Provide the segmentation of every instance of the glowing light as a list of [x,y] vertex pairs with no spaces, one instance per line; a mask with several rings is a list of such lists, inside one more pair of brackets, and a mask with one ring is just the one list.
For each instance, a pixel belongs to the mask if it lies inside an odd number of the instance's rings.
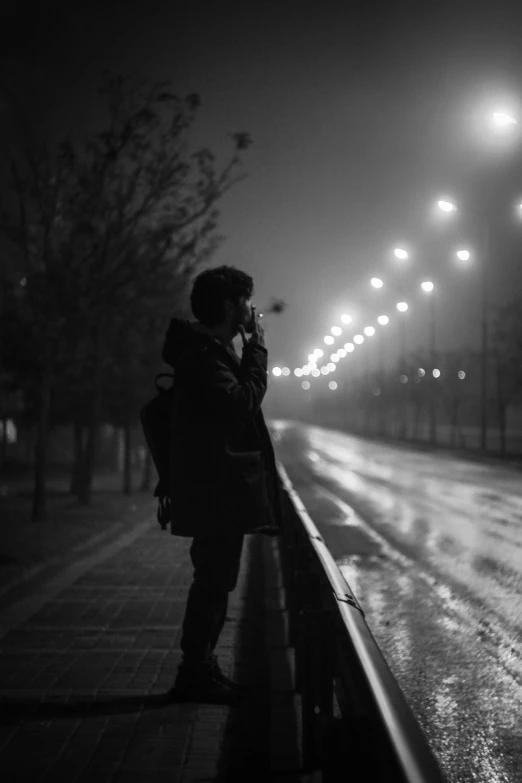
[[374,336],[375,334],[375,328],[371,326],[367,326],[369,327],[365,327],[363,331],[369,337]]
[[433,282],[429,281],[426,281],[421,283],[421,287],[423,291],[427,292],[431,292],[434,290],[434,286]]
[[303,372],[301,368],[298,368],[294,369],[294,375],[297,377],[301,377],[303,374]]
[[439,200],[438,202],[438,206],[442,211],[447,212],[452,212],[456,210],[456,206],[453,203],[446,200]]
[[320,349],[315,349],[314,353],[316,357],[320,358],[321,357],[324,355],[322,350]]
[[379,396],[381,393],[380,387],[376,386],[373,388],[373,392],[374,396]]
[[306,381],[303,381],[301,385],[304,390],[306,390],[310,389],[310,382]]
[[356,344],[361,344],[364,342],[364,338],[362,335],[358,334],[356,335],[355,335],[353,339]]
[[494,112],[492,115],[496,125],[503,128],[518,124],[516,118],[509,114],[505,112]]
[[25,287],[27,283],[27,279],[26,277],[22,277],[20,281],[20,285],[23,287]]
[[279,376],[283,373],[282,372],[281,368],[277,367],[274,367],[272,371],[273,375],[275,376]]
[[400,377],[400,381],[403,385],[404,384],[408,382],[408,378],[406,375],[402,374]]
[[339,348],[337,351],[338,356],[339,356],[342,358],[346,357],[347,353],[345,349],[343,348]]
[[398,302],[396,306],[397,310],[401,312],[406,312],[408,309],[408,304],[405,302]]
[[342,330],[341,328],[337,326],[333,326],[331,329],[331,333],[336,336],[340,336],[342,334]]
[[419,368],[417,372],[420,377],[424,377],[425,375],[425,370],[423,368]]
[[330,381],[328,385],[331,390],[333,390],[337,389],[338,384],[334,381]]
[[383,281],[379,278],[375,277],[373,277],[370,282],[373,287],[377,289],[382,287],[384,285]]
[[328,335],[324,337],[324,343],[328,345],[332,345],[334,342],[334,338],[331,336]]
[[302,374],[306,376],[310,374],[311,370],[308,366],[306,366],[302,368]]
[[439,369],[433,369],[432,374],[434,375],[432,376],[436,378],[440,377],[441,374]]
[[314,368],[311,373],[313,377],[318,377],[320,376],[320,372],[319,369],[315,368]]
[[404,260],[408,259],[408,253],[406,250],[399,248],[395,248],[394,253],[395,257],[399,259]]
[[282,370],[282,375],[285,376],[289,376],[291,371],[290,370],[288,367],[283,367]]
[[466,373],[464,371],[460,370],[458,373],[459,380],[460,379],[464,379],[466,377]]
[[342,314],[340,319],[342,323],[346,324],[350,324],[352,322],[352,318],[350,315],[346,314]]
[[327,367],[330,372],[332,372],[336,369],[336,365],[332,362],[327,364]]
[[338,354],[336,353],[335,353],[330,356],[331,361],[336,363],[340,361],[340,358]]
[[321,366],[320,372],[322,375],[326,375],[330,372],[329,371],[327,366],[323,366],[322,368]]
[[470,252],[467,250],[462,249],[464,250],[458,250],[456,254],[458,259],[464,261],[466,261],[470,259]]
[[354,351],[355,349],[354,343],[348,342],[344,344],[344,347],[348,353],[350,353]]
[[308,355],[308,360],[313,362],[315,360],[316,356],[316,354],[314,353]]
[[389,319],[386,315],[382,315],[378,317],[377,320],[380,325],[386,325],[389,323]]

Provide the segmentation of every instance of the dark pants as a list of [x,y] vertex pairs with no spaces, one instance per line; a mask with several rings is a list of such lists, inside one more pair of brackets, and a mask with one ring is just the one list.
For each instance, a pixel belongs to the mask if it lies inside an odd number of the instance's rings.
[[195,537],[190,549],[190,554],[194,570],[193,581],[189,591],[182,630],[181,647],[184,663],[198,662],[208,659],[216,645],[225,621],[228,604],[228,595],[236,586],[239,572],[243,540],[243,535],[218,536],[214,534]]

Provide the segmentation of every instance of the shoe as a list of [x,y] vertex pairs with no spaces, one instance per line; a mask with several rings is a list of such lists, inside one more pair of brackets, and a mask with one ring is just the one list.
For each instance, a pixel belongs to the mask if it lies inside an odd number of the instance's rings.
[[225,675],[222,671],[220,667],[218,662],[217,655],[212,654],[210,659],[211,667],[214,677],[225,685],[234,690],[242,693],[246,692],[247,688],[243,685],[233,680]]
[[240,701],[240,694],[237,689],[230,687],[218,678],[210,665],[205,664],[197,667],[184,669],[180,667],[174,686],[167,693],[167,701],[177,703],[185,703],[189,702],[215,704],[222,704],[236,707]]

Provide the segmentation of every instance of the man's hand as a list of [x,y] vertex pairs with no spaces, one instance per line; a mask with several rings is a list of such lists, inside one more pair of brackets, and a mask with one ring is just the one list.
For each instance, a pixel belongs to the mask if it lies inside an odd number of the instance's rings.
[[[264,329],[260,321],[259,316],[257,316],[255,312],[255,308],[253,306],[253,331],[250,340],[253,344],[257,344],[265,347]],[[246,335],[245,330],[243,326],[239,326],[239,331],[241,335],[243,342],[243,346],[247,344],[248,341]]]

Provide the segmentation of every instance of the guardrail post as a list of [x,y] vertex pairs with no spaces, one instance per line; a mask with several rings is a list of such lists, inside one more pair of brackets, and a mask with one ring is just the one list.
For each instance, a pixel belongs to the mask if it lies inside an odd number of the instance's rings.
[[305,604],[300,613],[300,635],[299,654],[296,658],[296,675],[298,671],[301,696],[303,765],[306,770],[320,769],[325,762],[326,740],[333,717],[334,639],[333,619],[328,610],[321,608],[321,584],[318,575],[309,574],[306,587]]

